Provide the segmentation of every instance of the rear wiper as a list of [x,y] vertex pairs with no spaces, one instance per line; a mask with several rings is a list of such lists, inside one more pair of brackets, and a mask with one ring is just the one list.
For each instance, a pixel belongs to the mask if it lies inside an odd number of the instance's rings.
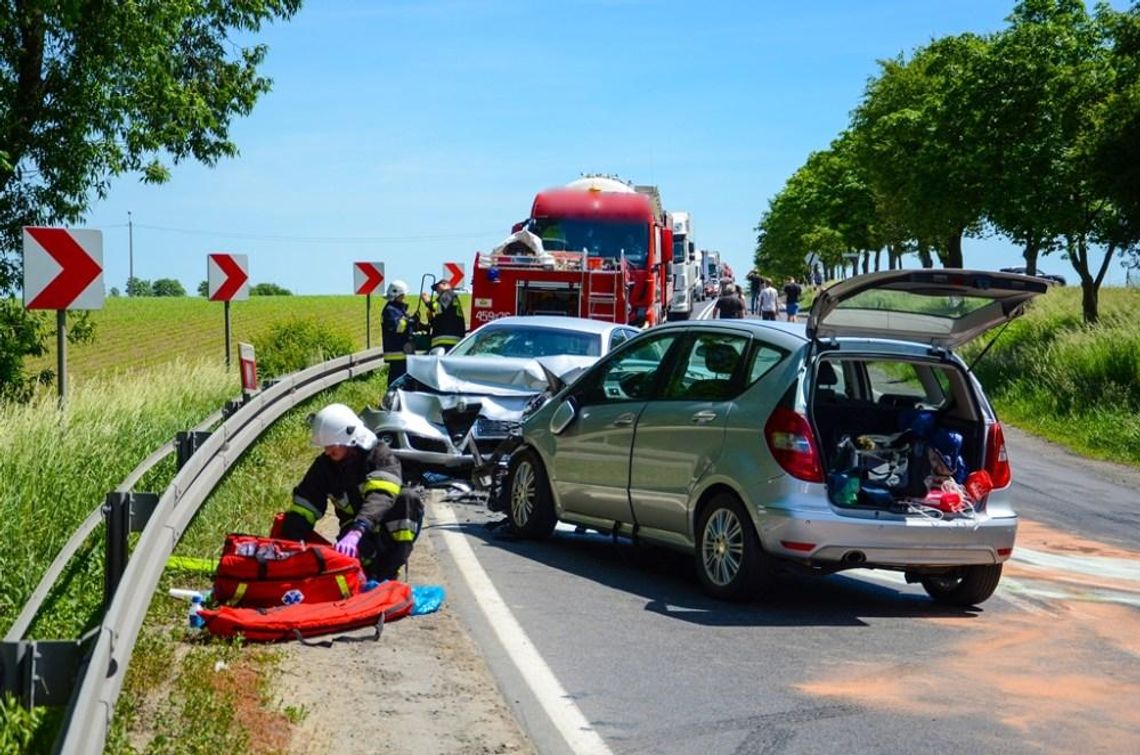
[[1000,337],[1004,331],[1011,323],[1013,319],[1009,319],[1005,323],[997,333],[986,345],[968,366],[968,372],[973,373],[975,367]]

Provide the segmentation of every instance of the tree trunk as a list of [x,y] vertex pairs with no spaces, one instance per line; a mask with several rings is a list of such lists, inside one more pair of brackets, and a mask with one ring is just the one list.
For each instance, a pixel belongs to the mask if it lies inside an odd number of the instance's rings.
[[920,260],[921,266],[928,269],[933,267],[933,260],[930,252],[930,248],[924,243],[920,241],[917,247],[917,254]]
[[963,229],[957,229],[946,239],[946,249],[943,258],[943,266],[947,268],[963,268],[962,237],[963,233]]
[[1082,310],[1084,322],[1090,325],[1096,324],[1099,319],[1099,310],[1098,306],[1099,288],[1091,278],[1086,280],[1082,277]]
[[870,252],[865,250],[862,254],[862,273],[866,275],[869,271],[870,257]]
[[1036,275],[1036,269],[1037,261],[1041,245],[1040,240],[1034,237],[1029,240],[1023,253],[1023,257],[1026,263],[1026,275]]
[[877,247],[874,254],[874,271],[879,272],[881,268],[881,257],[882,249]]

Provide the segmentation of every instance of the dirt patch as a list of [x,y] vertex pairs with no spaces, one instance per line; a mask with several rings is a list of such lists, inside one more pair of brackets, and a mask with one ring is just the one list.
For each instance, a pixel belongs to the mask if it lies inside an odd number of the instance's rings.
[[[936,618],[926,619],[962,633],[941,651],[926,658],[847,664],[832,675],[797,686],[812,695],[843,699],[877,709],[921,715],[997,718],[1022,740],[1050,751],[1115,752],[1134,751],[1140,734],[1140,714],[1134,702],[1140,699],[1140,612],[1129,606],[1072,600],[1051,603],[1043,613],[996,614],[993,621]],[[1057,554],[1132,559],[1139,555],[1022,521],[1017,545]],[[1010,564],[1010,573],[1030,573],[1038,580],[1097,585],[1104,581],[1089,576]]]
[[290,738],[288,719],[282,713],[266,707],[259,693],[261,686],[261,673],[255,661],[242,659],[228,669],[228,673],[215,673],[210,678],[211,685],[222,699],[232,700],[235,718],[250,735],[250,752],[256,755],[286,752]]
[[[289,645],[277,683],[282,705],[302,714],[288,751],[296,753],[531,753],[535,751],[504,702],[479,652],[445,602],[441,611],[430,615],[409,617],[386,626],[379,642],[339,643],[328,649]],[[446,584],[429,538],[423,536],[417,541],[410,565],[412,584]]]

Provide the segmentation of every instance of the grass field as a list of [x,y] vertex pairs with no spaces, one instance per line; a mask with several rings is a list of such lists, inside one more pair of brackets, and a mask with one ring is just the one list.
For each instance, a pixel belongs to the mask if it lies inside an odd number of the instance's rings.
[[[69,346],[67,363],[69,378],[74,384],[96,375],[128,370],[137,370],[181,359],[196,360],[201,358],[225,360],[224,304],[197,297],[163,298],[119,298],[106,298],[105,309],[90,313],[97,327],[94,343]],[[351,337],[358,351],[366,346],[365,296],[267,296],[231,303],[232,363],[237,365],[236,342],[248,341],[275,322],[297,317],[314,317]],[[373,347],[381,346],[380,317],[385,299],[373,296],[371,326]],[[56,359],[53,338],[50,354],[27,362],[28,370],[55,369]],[[465,311],[469,312],[467,296],[461,295]]]
[[[1085,327],[1081,315],[1081,291],[1078,287],[1054,288],[1034,302],[1026,315],[1010,325],[975,369],[1003,420],[1070,447],[1082,454],[1140,466],[1140,324],[1135,313],[1140,310],[1140,289],[1106,288],[1100,294],[1100,323],[1094,327]],[[983,336],[962,353],[968,363],[994,335]]]

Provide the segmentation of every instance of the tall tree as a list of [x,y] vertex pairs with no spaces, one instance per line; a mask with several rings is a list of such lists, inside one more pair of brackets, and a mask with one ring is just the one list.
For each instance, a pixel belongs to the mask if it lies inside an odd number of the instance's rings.
[[856,144],[881,208],[888,208],[895,225],[904,227],[916,238],[932,239],[945,267],[962,266],[962,236],[980,229],[983,204],[984,165],[969,143],[960,103],[961,93],[970,86],[985,55],[988,41],[971,33],[939,39],[918,50],[909,61],[904,56],[880,62],[881,73],[868,84],[863,100],[852,116],[852,129],[857,132]]
[[[136,0],[129,2],[34,0],[0,0],[0,166],[0,296],[10,295],[20,286],[20,229],[22,225],[80,223],[93,198],[105,196],[113,176],[138,171],[145,181],[162,182],[170,175],[165,161],[194,160],[211,165],[238,152],[228,133],[233,118],[247,114],[272,83],[257,72],[267,53],[264,45],[243,46],[234,36],[245,39],[274,19],[292,17],[302,0]],[[0,332],[0,352],[28,353],[28,339],[8,338],[5,331]]]

